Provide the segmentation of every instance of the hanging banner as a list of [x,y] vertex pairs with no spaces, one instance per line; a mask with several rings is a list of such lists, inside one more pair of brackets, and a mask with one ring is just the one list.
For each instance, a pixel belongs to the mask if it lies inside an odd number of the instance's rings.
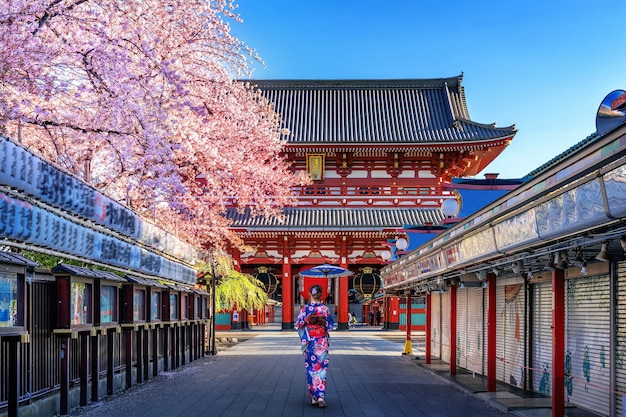
[[166,253],[190,264],[195,263],[198,255],[195,248],[162,229],[146,221],[131,210],[101,193],[87,184],[53,166],[7,138],[0,137],[0,184],[8,186],[51,206],[65,211],[77,217],[89,220],[148,246]]

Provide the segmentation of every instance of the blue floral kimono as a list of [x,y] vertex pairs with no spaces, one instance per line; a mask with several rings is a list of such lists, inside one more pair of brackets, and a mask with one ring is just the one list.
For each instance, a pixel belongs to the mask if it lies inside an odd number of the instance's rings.
[[[302,343],[301,347],[304,354],[306,371],[307,371],[307,387],[311,398],[316,399],[325,398],[326,378],[329,360],[328,358],[329,340],[328,332],[333,328],[334,322],[327,306],[319,302],[306,304],[301,310],[296,321],[296,326]],[[318,317],[323,317],[323,320],[314,320]],[[313,320],[310,316],[316,316]]]

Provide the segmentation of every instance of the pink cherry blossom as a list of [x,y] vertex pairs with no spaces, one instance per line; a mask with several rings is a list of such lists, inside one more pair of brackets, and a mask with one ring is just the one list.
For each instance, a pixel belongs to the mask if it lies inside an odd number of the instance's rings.
[[30,149],[51,160],[163,227],[175,232],[191,243],[201,246],[220,246],[227,242],[239,244],[237,237],[228,230],[229,221],[222,216],[226,208],[234,200],[239,207],[250,207],[256,215],[278,215],[280,208],[296,203],[291,188],[306,181],[295,174],[284,157],[279,117],[268,102],[251,86],[237,80],[249,74],[250,62],[259,59],[254,51],[232,36],[228,22],[240,23],[234,2],[227,0],[4,0],[0,8],[0,131],[19,140]]

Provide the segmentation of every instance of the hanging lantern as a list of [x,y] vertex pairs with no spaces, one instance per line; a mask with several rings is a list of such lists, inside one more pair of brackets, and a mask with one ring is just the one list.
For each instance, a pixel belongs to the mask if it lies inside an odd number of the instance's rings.
[[365,267],[353,278],[353,287],[356,292],[360,296],[365,299],[371,299],[376,292],[380,291],[381,285],[381,278],[379,274],[374,272],[374,269],[371,267]]
[[262,266],[257,268],[257,273],[253,276],[264,284],[266,293],[270,296],[276,292],[278,284],[278,280],[274,274],[270,272],[270,268]]

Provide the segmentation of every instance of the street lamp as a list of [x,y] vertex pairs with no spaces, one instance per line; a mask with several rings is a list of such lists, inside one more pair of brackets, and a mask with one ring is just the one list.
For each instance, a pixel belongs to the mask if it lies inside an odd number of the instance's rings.
[[399,251],[404,251],[408,246],[408,241],[404,238],[398,238],[395,243],[396,247]]

